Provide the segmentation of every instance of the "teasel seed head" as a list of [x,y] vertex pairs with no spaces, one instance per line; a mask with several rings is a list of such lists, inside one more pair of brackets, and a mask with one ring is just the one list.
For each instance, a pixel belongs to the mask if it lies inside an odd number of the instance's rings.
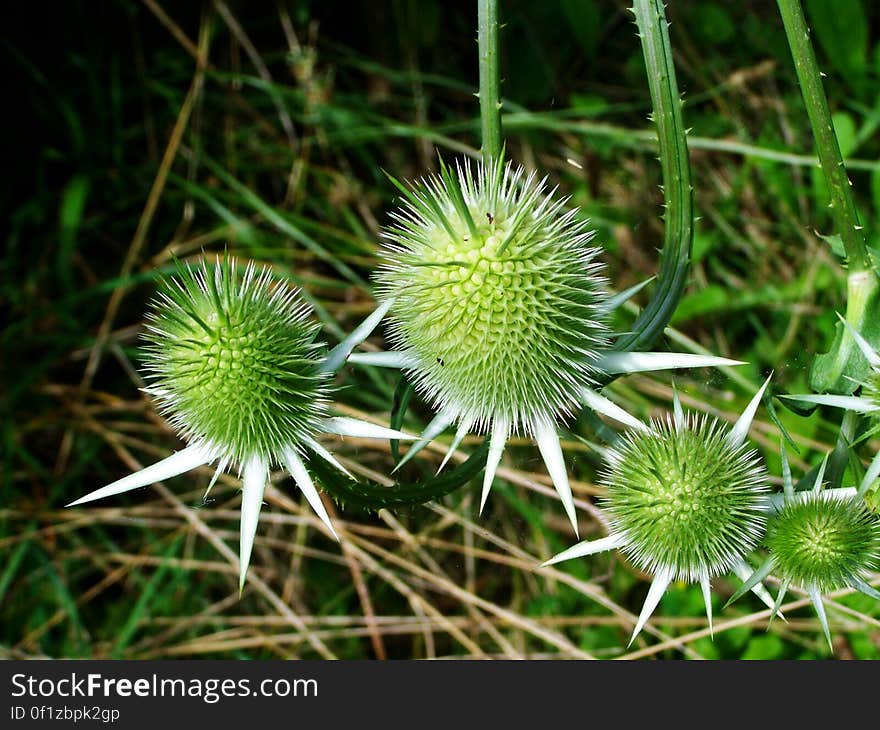
[[610,452],[610,464],[600,482],[606,489],[604,501],[613,533],[620,536],[621,550],[637,567],[652,574],[668,573],[673,580],[697,581],[704,576],[714,577],[728,572],[754,548],[763,534],[766,518],[763,509],[763,495],[769,487],[767,473],[756,451],[744,443],[731,443],[729,426],[713,418],[687,416],[679,429],[670,419],[654,421],[649,431],[631,431],[624,434],[619,445]]
[[788,501],[771,519],[768,524],[766,543],[775,565],[774,572],[780,579],[819,593],[826,593],[853,585],[855,580],[861,580],[880,567],[880,517],[867,509],[863,499],[856,497],[839,497],[833,489],[817,492],[810,492]]
[[326,410],[327,375],[319,370],[323,347],[314,342],[320,326],[309,319],[310,309],[296,290],[271,280],[268,268],[258,272],[251,263],[240,277],[233,265],[181,269],[177,277],[167,281],[148,313],[146,335],[146,367],[150,383],[148,392],[155,397],[160,411],[186,440],[202,443],[222,458],[238,464],[255,457],[278,465],[283,448],[300,445],[317,430]]
[[396,349],[405,355],[415,384],[440,411],[454,414],[454,419],[486,432],[496,422],[508,423],[510,430],[534,433],[536,424],[555,421],[558,416],[572,411],[590,380],[597,354],[608,345],[604,283],[588,223],[533,174],[498,159],[488,163],[458,163],[455,172],[441,163],[441,175],[427,177],[406,193],[404,205],[394,213],[395,224],[386,232],[387,243],[382,252],[384,262],[376,275],[381,298],[393,300],[390,315],[390,337]]
[[216,473],[207,490],[228,467],[235,466],[242,478],[239,587],[243,589],[272,465],[284,466],[333,538],[339,539],[306,465],[307,454],[312,453],[351,477],[342,464],[317,440],[320,431],[363,438],[415,439],[408,434],[349,417],[328,417],[328,379],[375,326],[383,311],[371,315],[328,354],[314,341],[320,326],[310,321],[310,309],[295,289],[272,279],[268,268],[259,271],[250,263],[239,277],[234,261],[226,259],[211,267],[180,268],[177,276],[167,281],[148,314],[146,364],[151,392],[161,411],[188,444],[184,449],[69,503],[69,507],[117,495],[217,462]]

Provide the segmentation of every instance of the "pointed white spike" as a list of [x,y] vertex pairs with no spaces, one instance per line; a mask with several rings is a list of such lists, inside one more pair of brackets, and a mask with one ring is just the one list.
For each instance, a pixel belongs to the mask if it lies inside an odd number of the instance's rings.
[[[773,609],[775,602],[763,583],[759,582],[751,587],[751,591],[769,608]],[[735,575],[744,582],[748,581],[754,572],[745,562],[741,562],[734,565],[732,569]],[[781,620],[786,621],[785,617],[780,612],[778,614]]]
[[858,331],[856,331],[848,321],[838,313],[838,317],[842,322],[853,338],[860,350],[871,366],[875,369],[880,369],[880,355],[863,337]]
[[356,477],[339,462],[332,453],[327,450],[322,444],[315,439],[306,437],[304,440],[305,445],[326,461],[332,466],[343,473],[351,479],[356,481]]
[[820,467],[817,473],[812,492],[817,493],[822,490],[823,482],[824,477],[827,465],[829,455],[826,454]]
[[383,439],[418,440],[416,436],[385,427],[380,426],[358,419],[347,417],[332,417],[324,420],[324,430],[329,433],[345,436]]
[[833,651],[833,646],[827,617],[822,597],[820,592],[814,588],[807,591],[816,611],[818,617],[825,637],[831,650]]
[[863,479],[858,489],[857,493],[859,497],[864,497],[868,489],[880,475],[880,451],[878,451],[865,474]]
[[648,426],[628,413],[622,408],[598,393],[584,387],[581,392],[581,397],[585,405],[595,411],[632,428],[645,431],[649,430]]
[[390,299],[382,303],[357,327],[335,347],[330,352],[319,368],[323,372],[334,372],[342,366],[354,348],[365,340],[372,332],[393,304],[394,300]]
[[743,582],[734,592],[730,597],[726,605],[729,605],[744,595],[748,591],[765,579],[772,572],[775,567],[775,562],[772,557],[768,557],[758,568],[752,571],[750,566],[743,562],[733,567],[733,571]]
[[854,577],[850,579],[850,581],[852,587],[866,595],[875,599],[880,600],[880,591],[879,591],[860,578]]
[[712,612],[711,593],[711,583],[708,574],[704,573],[700,578],[700,583],[708,621],[708,625],[710,632],[710,638],[714,639],[714,632]]
[[[823,495],[825,499],[834,499],[843,500],[856,498],[858,494],[856,487],[841,487],[823,491]],[[784,494],[775,493],[765,496],[766,511],[778,511],[786,504],[787,500]],[[812,496],[812,491],[800,491],[794,493],[790,499],[795,502],[799,501],[803,502],[809,500]]]
[[612,296],[602,305],[601,309],[606,312],[611,312],[615,310],[653,281],[657,277],[651,277],[627,289]]
[[609,351],[601,354],[592,364],[595,368],[610,374],[627,374],[641,372],[685,368],[731,366],[742,365],[746,363],[721,357],[686,353],[632,352]]
[[671,582],[672,571],[667,568],[663,568],[657,573],[652,582],[639,617],[632,634],[628,646],[633,642],[655,610],[660,600]]
[[219,462],[214,474],[203,496],[203,502],[206,502],[209,495],[221,474],[225,472],[229,462],[229,458],[222,458]]
[[472,426],[472,422],[468,421],[462,421],[459,425],[452,442],[437,471],[437,474],[439,474],[453,455]]
[[742,445],[745,441],[754,418],[764,393],[770,382],[772,375],[770,375],[752,399],[735,424],[728,435],[728,440],[730,444],[736,447]]
[[677,389],[673,380],[672,386],[673,392],[673,405],[674,423],[676,432],[680,432],[683,430],[685,423],[684,415]]
[[330,518],[310,475],[295,449],[288,447],[283,452],[285,463],[291,475],[315,512],[338,542],[339,538],[332,524]]
[[347,360],[348,363],[400,369],[411,367],[415,364],[415,360],[404,353],[392,351],[383,351],[379,352],[352,353]]
[[768,623],[768,631],[773,620],[777,615],[782,616],[779,611],[790,584],[790,581],[786,580],[781,583],[781,584],[776,598],[771,613]]
[[417,454],[435,438],[448,428],[455,419],[451,411],[440,411],[435,417],[426,427],[419,438],[409,449],[396,466],[392,470],[392,474],[399,469]]
[[569,481],[559,438],[555,424],[547,420],[540,420],[535,425],[535,439],[555,489],[560,499],[572,525],[576,536],[578,535],[578,526],[573,497]]
[[785,447],[784,438],[782,439],[780,452],[782,464],[782,470],[784,494],[786,500],[794,498],[794,489],[791,471]]
[[244,585],[249,564],[259,519],[266,483],[268,479],[268,465],[261,457],[252,457],[244,465],[242,484],[242,494],[240,532],[240,566],[239,587],[241,592]]
[[90,493],[66,505],[70,507],[126,492],[177,476],[190,470],[204,465],[213,460],[212,454],[205,448],[199,445],[192,445],[160,461]]
[[542,564],[541,567],[545,567],[569,560],[615,549],[621,546],[622,542],[619,535],[611,534],[606,537],[594,540],[585,540],[559,553]]
[[484,477],[479,511],[481,515],[492,486],[497,468],[509,433],[509,425],[505,419],[497,419],[493,426]]
[[835,407],[860,413],[870,413],[880,410],[880,407],[871,403],[868,399],[856,396],[826,395],[818,395],[805,394],[801,395],[779,395],[780,398],[814,404]]

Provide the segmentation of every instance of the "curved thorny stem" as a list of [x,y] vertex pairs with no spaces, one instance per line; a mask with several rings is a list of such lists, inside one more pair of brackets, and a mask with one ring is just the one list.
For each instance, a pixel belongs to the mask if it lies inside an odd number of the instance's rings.
[[353,506],[368,510],[374,510],[423,504],[443,497],[470,483],[484,468],[488,449],[488,439],[484,439],[483,443],[473,451],[466,461],[443,475],[415,483],[398,482],[388,487],[379,486],[374,483],[364,483],[349,479],[340,474],[318,457],[309,461],[309,469],[313,471],[320,481],[321,486],[339,503],[347,507]]
[[615,347],[620,350],[642,350],[650,348],[666,328],[678,304],[687,281],[693,236],[693,192],[686,134],[682,114],[682,103],[677,85],[663,0],[635,0],[632,8],[639,31],[653,106],[653,119],[657,129],[665,204],[665,232],[656,292],[632,327],[632,332],[620,338]]

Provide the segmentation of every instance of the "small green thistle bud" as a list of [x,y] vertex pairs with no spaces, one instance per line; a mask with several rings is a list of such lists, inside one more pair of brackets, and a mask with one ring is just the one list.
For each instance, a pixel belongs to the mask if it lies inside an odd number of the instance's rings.
[[566,199],[557,199],[535,175],[500,161],[458,165],[455,173],[441,163],[441,174],[424,179],[412,190],[404,190],[407,202],[394,214],[395,224],[386,234],[390,243],[382,250],[385,262],[376,275],[382,297],[392,300],[390,338],[405,356],[416,385],[436,407],[457,421],[484,431],[500,421],[513,430],[534,431],[537,423],[555,422],[557,415],[571,412],[591,378],[598,353],[608,345],[606,300],[596,248],[589,246],[593,233],[575,211],[566,209]]
[[771,619],[778,614],[791,583],[803,588],[808,594],[817,614],[829,647],[833,648],[828,620],[822,598],[823,593],[846,587],[852,587],[873,598],[880,599],[880,593],[865,580],[866,574],[880,567],[880,518],[869,509],[864,500],[867,491],[880,471],[880,454],[868,469],[859,488],[839,488],[823,491],[823,481],[828,460],[827,456],[817,471],[812,491],[796,493],[784,445],[781,450],[784,493],[770,497],[769,504],[777,510],[769,522],[765,542],[770,555],[751,575],[742,576],[745,582],[731,597],[729,603],[734,601],[773,572],[780,578],[780,587],[771,611]]
[[[673,417],[626,433],[607,455],[608,464],[601,481],[607,492],[603,499],[610,523],[607,537],[584,541],[552,557],[545,566],[618,548],[639,567],[654,576],[633,631],[631,642],[646,624],[672,580],[679,579],[700,583],[711,633],[712,623],[711,578],[731,570],[744,578],[749,573],[744,558],[760,539],[766,523],[767,473],[756,452],[745,445],[746,437],[769,381],[769,377],[732,427],[713,418],[685,416],[675,390]],[[760,582],[765,572],[747,586],[771,607],[774,602]]]
[[604,500],[610,519],[612,533],[619,536],[622,552],[641,569],[652,574],[668,573],[672,579],[693,581],[730,572],[756,544],[764,531],[763,493],[767,490],[767,474],[755,450],[743,443],[733,443],[729,437],[731,430],[716,419],[687,417],[679,429],[669,420],[654,422],[650,430],[627,432],[609,455],[610,464],[601,481],[607,491]]
[[769,522],[765,541],[773,560],[775,573],[781,580],[792,583],[812,592],[825,593],[853,585],[880,566],[880,518],[867,509],[862,499],[857,497],[839,497],[831,490],[811,492],[788,501]]
[[267,269],[259,273],[250,264],[240,278],[232,265],[181,269],[179,277],[166,282],[147,317],[146,366],[151,383],[148,392],[156,398],[160,410],[187,441],[201,443],[220,458],[240,464],[254,457],[270,463],[279,463],[284,448],[298,447],[317,430],[326,409],[327,376],[319,370],[322,346],[313,343],[320,326],[308,319],[309,309],[293,289],[272,282]]

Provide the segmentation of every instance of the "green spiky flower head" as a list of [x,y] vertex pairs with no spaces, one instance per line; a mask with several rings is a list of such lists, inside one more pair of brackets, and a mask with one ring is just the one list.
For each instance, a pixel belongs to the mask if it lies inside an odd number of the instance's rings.
[[677,425],[670,420],[654,421],[650,429],[627,432],[610,455],[609,465],[602,481],[607,490],[605,501],[611,522],[611,532],[616,535],[621,549],[640,569],[653,574],[667,574],[673,579],[693,581],[726,573],[739,563],[761,538],[765,524],[762,495],[767,489],[767,473],[755,450],[732,437],[730,428],[712,417],[686,417]]
[[314,341],[320,326],[308,320],[309,309],[296,291],[271,277],[267,268],[259,271],[250,263],[241,276],[231,259],[209,267],[180,268],[178,276],[166,281],[148,315],[146,365],[151,385],[148,390],[183,439],[189,442],[186,448],[72,501],[69,507],[121,494],[218,462],[209,490],[231,462],[242,476],[242,493],[239,556],[239,586],[244,586],[271,466],[284,466],[331,535],[339,539],[304,459],[309,452],[350,477],[348,470],[316,439],[319,432],[363,438],[414,439],[411,435],[351,417],[328,417],[328,378],[375,326],[376,314],[370,316],[328,354]]
[[790,582],[821,594],[853,585],[880,566],[880,518],[867,509],[863,499],[856,497],[839,497],[835,490],[803,493],[787,502],[769,522],[766,541],[775,566],[774,571],[783,581]]
[[546,189],[545,181],[500,161],[458,164],[455,172],[441,163],[441,174],[423,179],[412,190],[400,186],[406,201],[393,215],[396,223],[385,233],[389,243],[383,249],[384,264],[376,274],[381,296],[392,301],[390,335],[397,349],[403,352],[416,385],[440,411],[453,414],[454,419],[483,430],[501,421],[514,430],[532,431],[536,421],[548,422],[571,410],[583,387],[589,385],[597,353],[607,346],[603,285],[596,249],[590,246],[592,232],[574,210]]
[[322,347],[314,342],[319,326],[308,319],[309,309],[295,290],[272,280],[267,269],[259,273],[251,263],[240,276],[232,261],[210,267],[182,268],[178,277],[168,280],[152,306],[147,323],[146,367],[151,383],[148,391],[156,398],[161,411],[187,441],[198,443],[221,459],[241,464],[253,458],[277,464],[284,448],[297,447],[317,429],[326,407],[326,376],[319,371]]

